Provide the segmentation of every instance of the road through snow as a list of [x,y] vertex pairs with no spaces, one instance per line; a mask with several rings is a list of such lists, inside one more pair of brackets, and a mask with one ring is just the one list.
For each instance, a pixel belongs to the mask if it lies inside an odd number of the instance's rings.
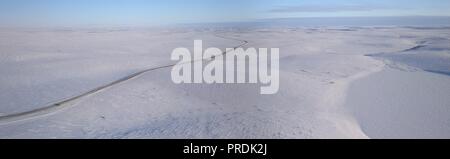
[[[180,63],[167,65],[156,67],[151,68],[140,71],[119,79],[110,83],[93,89],[89,91],[73,97],[66,99],[60,101],[41,108],[36,109],[24,112],[17,113],[6,115],[0,116],[0,125],[6,124],[18,121],[27,120],[53,113],[58,111],[64,108],[71,106],[72,103],[76,103],[79,99],[96,93],[118,84],[129,80],[137,77],[145,73],[165,68],[172,67],[176,65],[183,65],[183,64],[196,62],[213,59],[214,57],[206,59],[195,59],[191,61],[184,63]],[[240,41],[241,43],[240,45],[233,47],[234,49],[242,47],[248,43],[248,41],[239,39],[226,37],[224,36],[215,35],[216,37],[233,40]],[[221,56],[229,52],[224,51]]]

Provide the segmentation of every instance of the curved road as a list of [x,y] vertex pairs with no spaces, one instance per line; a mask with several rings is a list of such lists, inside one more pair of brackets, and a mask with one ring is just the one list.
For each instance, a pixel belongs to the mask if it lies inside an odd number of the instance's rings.
[[[57,112],[57,111],[70,106],[70,103],[76,102],[77,100],[87,96],[92,95],[98,92],[124,82],[130,80],[139,76],[145,73],[161,69],[183,64],[196,62],[201,61],[210,60],[214,58],[214,57],[206,59],[194,60],[184,63],[166,65],[152,68],[149,68],[132,74],[114,81],[108,84],[98,87],[74,97],[69,98],[49,105],[44,107],[24,112],[0,116],[0,125],[8,124],[19,121],[27,120],[51,114]],[[249,43],[248,41],[239,39],[215,35],[217,37],[232,40],[240,41],[242,43],[233,49],[239,48]],[[223,56],[229,52],[225,51],[219,56]]]

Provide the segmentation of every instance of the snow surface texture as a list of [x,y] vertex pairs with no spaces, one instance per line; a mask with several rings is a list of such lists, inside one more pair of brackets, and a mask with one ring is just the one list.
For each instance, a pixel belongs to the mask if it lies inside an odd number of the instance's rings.
[[[401,137],[420,138],[435,137],[450,138],[450,102],[447,97],[450,93],[449,46],[450,29],[444,28],[427,29],[415,28],[324,28],[313,28],[223,29],[188,29],[184,28],[168,29],[95,29],[19,30],[4,29],[0,32],[0,126],[0,138],[390,138]],[[243,47],[270,48],[280,48],[280,91],[273,95],[259,95],[259,85],[249,84],[173,84],[170,75],[171,68],[157,69],[68,103],[61,109],[16,120],[6,120],[1,117],[34,110],[62,100],[79,95],[100,86],[148,68],[173,64],[169,56],[173,49],[179,47],[191,48],[195,39],[203,40],[205,48],[210,46],[223,48],[239,46],[244,40],[249,42]]]

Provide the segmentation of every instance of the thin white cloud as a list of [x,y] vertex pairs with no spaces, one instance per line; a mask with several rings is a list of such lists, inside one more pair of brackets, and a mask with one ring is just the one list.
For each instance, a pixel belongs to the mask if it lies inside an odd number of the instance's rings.
[[269,11],[269,12],[276,13],[288,13],[313,12],[333,12],[354,11],[370,11],[384,9],[393,9],[392,7],[375,5],[359,5],[354,4],[350,5],[312,5],[292,6],[283,6],[270,10]]

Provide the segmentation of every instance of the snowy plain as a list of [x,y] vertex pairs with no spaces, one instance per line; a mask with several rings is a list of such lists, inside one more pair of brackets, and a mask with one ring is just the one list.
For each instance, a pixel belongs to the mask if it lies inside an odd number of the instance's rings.
[[[376,27],[270,27],[264,28],[132,28],[110,29],[106,28],[88,29],[0,29],[0,121],[0,138],[403,138],[450,138],[450,75],[450,42],[450,28]],[[171,67],[146,72],[141,75],[66,104],[60,109],[22,118],[9,119],[4,117],[41,108],[58,101],[78,95],[105,84],[142,70],[176,63],[169,58],[172,50],[178,47],[191,48],[196,39],[203,40],[205,48],[209,47],[228,48],[238,46],[244,41],[249,41],[244,47],[269,48],[280,48],[280,91],[273,95],[259,95],[259,85],[249,84],[175,84],[170,80]]]

